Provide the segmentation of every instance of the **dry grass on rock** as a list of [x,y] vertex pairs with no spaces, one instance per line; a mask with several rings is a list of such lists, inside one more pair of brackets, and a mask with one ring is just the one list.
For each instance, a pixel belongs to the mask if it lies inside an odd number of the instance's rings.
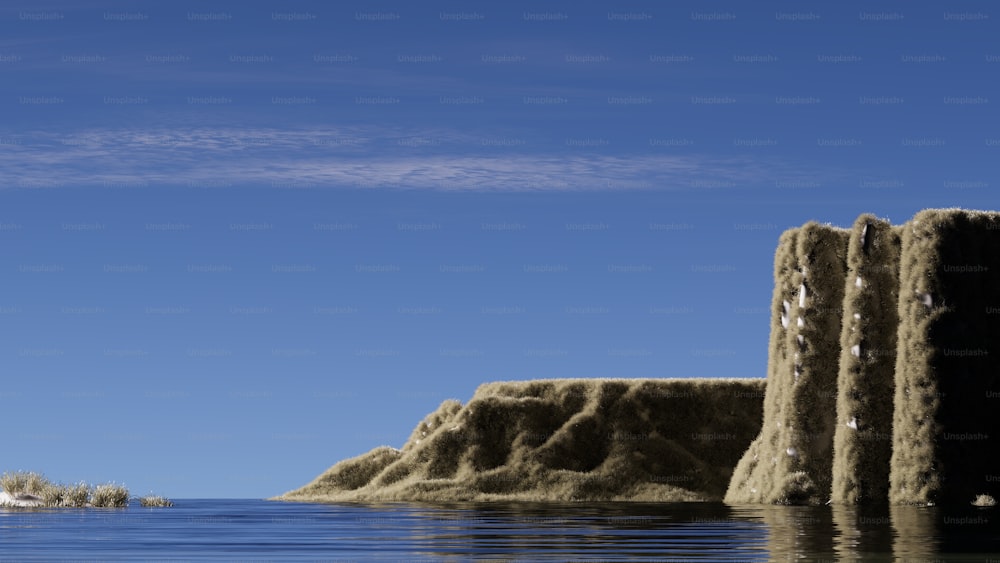
[[414,501],[551,500],[568,501],[603,500],[684,501],[721,499],[737,461],[761,426],[764,381],[760,379],[661,379],[615,380],[570,379],[488,383],[481,385],[466,406],[449,399],[419,424],[400,451],[384,446],[335,465],[307,485],[278,498],[285,500],[328,501]]
[[978,494],[1000,495],[1000,484],[990,478],[996,474],[995,453],[1000,445],[1000,418],[993,416],[1000,404],[1000,213],[947,209],[921,211],[903,228],[899,301],[898,353],[896,358],[892,456],[890,476],[890,502],[903,504],[964,503]]
[[818,504],[827,500],[831,486],[836,404],[840,329],[849,231],[811,222],[798,229],[792,229],[782,234],[775,256],[775,287],[772,300],[772,313],[764,420],[760,433],[739,462],[725,496],[727,502],[740,503]]
[[832,502],[845,504],[882,503],[887,501],[892,438],[892,410],[898,317],[897,310],[899,275],[900,229],[869,214],[863,214],[855,221],[849,244],[840,346],[837,407],[837,422],[834,445]]

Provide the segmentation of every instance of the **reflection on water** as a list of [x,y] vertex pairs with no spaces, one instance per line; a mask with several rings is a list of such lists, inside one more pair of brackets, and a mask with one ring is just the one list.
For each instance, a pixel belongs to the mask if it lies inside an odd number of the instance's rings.
[[[426,555],[444,558],[457,555],[502,559],[517,557],[532,559],[567,560],[586,558],[598,558],[604,560],[661,560],[665,557],[677,560],[740,560],[767,561],[766,528],[763,523],[729,517],[724,506],[704,503],[692,504],[559,504],[503,503],[505,504],[439,505],[433,511],[420,513],[427,525],[417,525],[412,537]],[[453,522],[451,526],[442,526],[442,521]]]
[[[971,507],[861,507],[827,506],[817,507],[748,505],[730,506],[719,503],[637,504],[523,504],[467,504],[424,506],[404,505],[419,522],[411,530],[415,549],[423,554],[444,558],[457,555],[501,558],[527,554],[533,559],[598,558],[605,560],[657,560],[780,561],[994,561],[1000,563],[1000,520],[993,510]],[[400,505],[382,505],[379,510],[400,510]]]
[[764,521],[767,525],[769,559],[773,561],[808,559],[818,561],[869,561],[876,560],[918,562],[941,561],[1000,561],[1000,517],[997,512],[973,507],[923,507],[905,506],[857,507],[835,506],[816,507],[742,506],[731,508],[737,517]]
[[789,561],[993,561],[1000,563],[1000,516],[991,509],[968,507],[861,507],[827,506],[818,507],[746,505],[728,506],[720,503],[551,505],[539,504],[438,505],[432,511],[422,507],[416,511],[428,524],[414,528],[413,540],[430,555],[445,557],[458,554],[504,558],[520,553],[536,558],[592,557],[607,560],[662,560]]
[[[910,560],[922,557],[929,553],[935,553],[939,550],[944,530],[944,518],[936,508],[927,508],[920,510],[910,507],[894,507],[889,510],[889,524],[884,526],[893,528],[893,539],[892,552],[901,558]],[[959,530],[952,530],[953,534]],[[968,513],[963,516],[968,518]]]
[[[872,558],[874,554],[894,554],[893,541],[894,536],[888,509],[884,507],[875,508],[869,507],[850,507],[834,506],[830,512],[837,539],[833,546],[837,559],[844,561],[857,561]],[[923,554],[933,553],[932,547],[928,545]],[[911,512],[917,509],[910,507],[906,511]]]
[[877,508],[838,507],[728,506],[720,503],[426,504],[332,504],[278,503],[254,500],[181,500],[172,509],[78,510],[72,509],[0,510],[0,560],[126,560],[145,559],[226,560],[251,558],[261,560],[349,560],[368,559],[422,561],[508,560],[695,561],[1000,561],[1000,508],[885,507]]

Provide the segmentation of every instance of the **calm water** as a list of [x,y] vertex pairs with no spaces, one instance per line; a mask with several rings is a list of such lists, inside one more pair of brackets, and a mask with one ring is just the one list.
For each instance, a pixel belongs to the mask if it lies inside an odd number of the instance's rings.
[[0,560],[220,560],[339,561],[362,560],[407,561],[521,560],[578,561],[773,561],[777,560],[1000,561],[1000,509],[897,508],[869,511],[824,507],[734,507],[713,503],[671,504],[578,504],[322,505],[244,500],[178,500],[173,508],[24,510],[0,509]]

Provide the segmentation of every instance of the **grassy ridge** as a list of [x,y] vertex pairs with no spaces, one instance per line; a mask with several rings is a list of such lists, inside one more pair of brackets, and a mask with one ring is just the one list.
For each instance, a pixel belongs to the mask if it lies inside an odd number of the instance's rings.
[[466,406],[449,399],[419,424],[401,450],[383,446],[335,465],[307,485],[277,498],[281,500],[330,501],[642,500],[647,501],[689,501],[721,499],[737,461],[761,426],[764,379],[646,379],[626,380],[566,379],[482,384]]

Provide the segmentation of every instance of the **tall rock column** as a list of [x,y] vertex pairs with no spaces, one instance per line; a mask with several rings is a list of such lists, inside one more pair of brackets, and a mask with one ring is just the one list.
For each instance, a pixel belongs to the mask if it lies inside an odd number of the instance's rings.
[[1000,497],[1000,470],[993,461],[1000,446],[1000,313],[1000,213],[949,209],[920,211],[903,229],[900,264],[899,317],[889,499],[893,504],[915,504],[948,502],[969,503],[978,493]]
[[792,229],[782,234],[775,257],[775,289],[773,293],[767,381],[762,430],[736,467],[725,498],[729,503],[818,503],[827,501],[831,489],[834,433],[836,422],[836,391],[847,247],[850,231],[810,222],[798,229]]
[[896,347],[900,238],[900,230],[870,214],[862,214],[854,223],[849,240],[840,347],[837,407],[837,423],[834,440],[832,502],[845,504],[882,503],[887,502],[890,460],[892,448],[892,409]]

